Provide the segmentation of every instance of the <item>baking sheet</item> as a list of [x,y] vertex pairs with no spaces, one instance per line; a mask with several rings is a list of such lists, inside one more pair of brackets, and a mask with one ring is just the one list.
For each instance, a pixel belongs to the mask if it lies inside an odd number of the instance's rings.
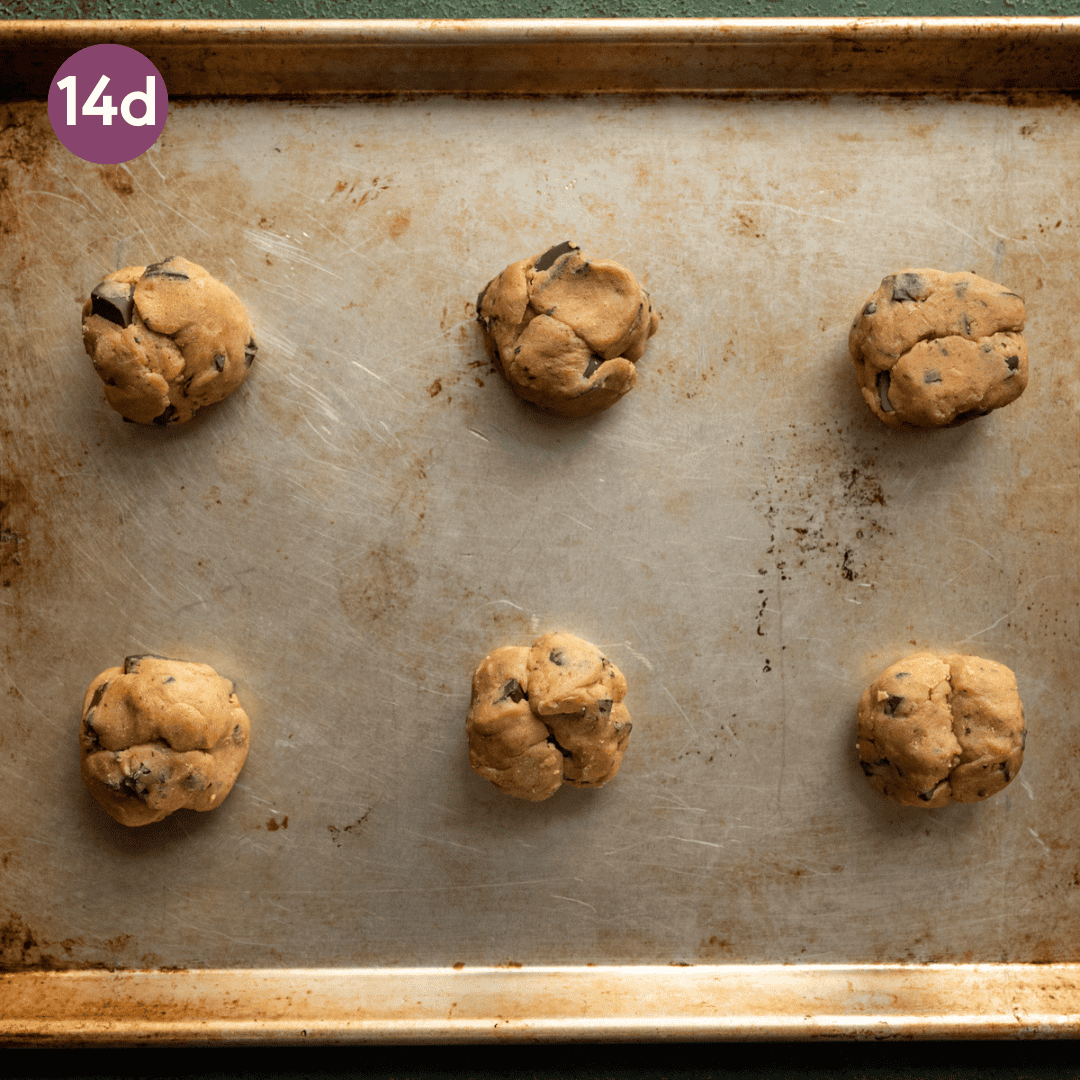
[[[1,955],[8,971],[142,969],[390,972],[561,969],[573,966],[757,965],[764,986],[769,965],[1065,964],[1059,995],[1076,994],[1080,750],[1069,714],[1077,689],[1077,364],[1074,327],[1080,110],[1067,94],[1018,97],[416,97],[314,101],[173,101],[163,139],[128,166],[90,166],[57,145],[41,101],[3,105],[2,265],[4,690],[0,835]],[[957,430],[902,435],[883,429],[860,402],[845,349],[849,322],[886,273],[909,266],[971,269],[1026,297],[1032,382],[1016,404]],[[234,791],[218,810],[129,831],[100,812],[78,780],[77,727],[82,694],[97,672],[141,651],[204,661],[230,677],[252,721],[252,750]],[[631,394],[605,415],[578,422],[549,417],[517,401],[487,363],[474,319],[476,292],[508,263],[567,238],[636,272],[662,315]],[[1031,730],[1022,774],[989,803],[926,812],[889,805],[867,786],[852,758],[854,708],[863,687],[884,667],[917,648],[976,652],[1014,668]],[[79,339],[79,305],[105,272],[176,253],[207,266],[245,300],[261,350],[240,392],[179,429],[141,429],[110,411]],[[600,792],[565,790],[537,806],[510,800],[470,772],[463,730],[472,668],[486,652],[560,628],[597,642],[627,676],[634,731],[620,777]],[[773,1016],[807,1012],[783,994]],[[7,976],[10,993],[40,985]]]

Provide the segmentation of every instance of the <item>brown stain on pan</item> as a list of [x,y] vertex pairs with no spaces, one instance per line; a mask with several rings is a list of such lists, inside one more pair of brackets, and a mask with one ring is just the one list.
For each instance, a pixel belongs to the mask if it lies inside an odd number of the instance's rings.
[[37,103],[27,102],[0,103],[0,160],[10,162],[30,171],[47,163],[52,150],[58,143],[48,120],[47,112]]
[[412,600],[412,594],[419,578],[419,571],[403,546],[385,542],[368,551],[362,558],[340,568],[338,594],[342,609],[348,620],[359,629],[388,620],[399,620],[403,618]]
[[[74,950],[85,945],[81,939],[66,938],[60,941],[47,940],[33,930],[23,918],[12,912],[0,926],[0,973],[10,973],[38,971],[91,970],[117,970],[116,965],[102,961],[79,961],[72,958]],[[99,944],[99,951],[121,953],[131,940],[130,935],[123,934],[111,940]],[[58,946],[62,955],[54,951]]]
[[118,195],[125,197],[135,194],[135,184],[131,173],[124,167],[120,165],[104,165],[99,167],[99,175],[108,188]]
[[36,506],[27,484],[21,477],[6,469],[0,476],[0,587],[5,590],[15,588],[29,563],[31,555],[31,520],[36,512]]

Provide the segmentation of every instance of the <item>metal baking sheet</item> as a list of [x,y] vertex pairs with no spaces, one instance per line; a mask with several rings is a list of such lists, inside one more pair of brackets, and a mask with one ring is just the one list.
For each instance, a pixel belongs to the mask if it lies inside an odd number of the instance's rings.
[[[1071,1035],[1080,1033],[1080,748],[1071,714],[1078,688],[1077,176],[1080,172],[1080,107],[1069,93],[798,94],[778,75],[774,93],[416,94],[260,99],[174,95],[163,139],[127,166],[91,166],[58,146],[40,99],[0,104],[3,702],[0,712],[0,1038],[13,1041],[233,1038],[403,1039]],[[971,269],[1026,297],[1032,382],[1016,404],[956,430],[903,435],[883,429],[860,401],[845,348],[851,319],[885,274],[908,266]],[[77,726],[83,690],[99,671],[141,651],[205,661],[233,679],[252,721],[252,750],[234,791],[219,809],[127,830],[101,812],[78,780]],[[507,264],[566,238],[637,273],[663,316],[630,395],[602,416],[569,422],[520,404],[485,358],[475,321],[476,292]],[[175,253],[205,265],[244,299],[261,347],[251,378],[235,396],[174,430],[125,425],[109,408],[80,342],[79,305],[105,272]],[[1014,668],[1031,730],[1022,774],[988,803],[927,812],[890,805],[868,788],[852,758],[854,707],[864,686],[884,667],[914,649],[973,651]],[[620,776],[600,792],[565,789],[541,805],[511,800],[470,772],[463,732],[472,669],[487,650],[564,628],[599,644],[627,676],[634,732]],[[1058,28],[1014,40],[1049,67]],[[639,53],[608,23],[603,69]],[[259,28],[230,29],[237,50],[260,44]],[[375,67],[363,23],[351,47]],[[982,32],[1008,41],[1010,25],[981,21]],[[632,30],[663,44],[663,24]],[[161,50],[182,30],[157,27]],[[898,19],[894,42],[917,32]]]

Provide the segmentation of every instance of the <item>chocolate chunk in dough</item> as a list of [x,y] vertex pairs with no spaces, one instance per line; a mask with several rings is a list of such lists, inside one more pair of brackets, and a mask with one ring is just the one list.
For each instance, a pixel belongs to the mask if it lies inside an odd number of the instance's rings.
[[849,334],[849,348],[864,399],[875,414],[890,427],[907,430],[959,425],[1003,406],[1020,396],[1028,382],[1028,354],[1022,331],[1026,312],[1021,298],[1003,287],[968,272],[952,273],[929,269],[907,271],[887,277],[856,319]]
[[587,416],[608,408],[636,384],[636,362],[643,354],[646,343],[659,325],[649,297],[630,271],[611,261],[586,261],[576,244],[567,240],[540,255],[514,263],[486,285],[477,298],[477,312],[487,354],[499,365],[512,389],[525,400],[569,417]]
[[934,809],[952,802],[978,802],[1001,790],[1015,777],[1022,763],[1026,732],[1024,716],[1013,672],[1002,664],[972,656],[915,654],[890,667],[864,692],[858,706],[856,750],[862,770],[873,787],[903,805]]
[[471,768],[507,793],[533,802],[547,799],[564,783],[581,787],[599,787],[611,780],[619,770],[632,727],[623,699],[627,690],[624,677],[594,646],[568,633],[542,635],[531,647],[505,647],[495,650],[480,663],[473,676],[472,699],[466,723]]
[[169,256],[160,263],[151,264],[146,267],[143,275],[143,279],[158,278],[163,278],[180,281],[187,281],[191,279],[190,275],[184,271],[177,261],[178,257],[174,256]]
[[102,317],[123,328],[131,324],[134,307],[134,285],[113,281],[102,281],[91,292],[92,313]]
[[234,293],[200,266],[173,255],[165,261],[145,267],[128,267],[111,274],[93,289],[82,310],[84,346],[105,386],[105,394],[109,404],[128,421],[161,426],[188,421],[198,408],[222,400],[240,386],[246,378],[257,348],[246,311]]
[[229,682],[207,665],[145,655],[128,657],[123,666],[105,670],[90,684],[84,699],[80,736],[82,778],[90,792],[111,816],[124,825],[135,826],[152,823],[183,807],[204,811],[217,807],[229,793],[246,758],[249,744],[249,721]]

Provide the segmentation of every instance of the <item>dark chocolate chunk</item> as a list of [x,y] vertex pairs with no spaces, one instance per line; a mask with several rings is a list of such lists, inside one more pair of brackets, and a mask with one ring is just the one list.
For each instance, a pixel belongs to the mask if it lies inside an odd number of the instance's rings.
[[177,257],[170,255],[164,261],[146,266],[143,276],[143,280],[157,278],[185,281],[190,280],[189,276],[182,271],[169,268],[169,264]]
[[123,328],[131,325],[134,308],[134,285],[111,281],[102,281],[91,291],[92,314],[100,316]]
[[872,301],[867,303],[863,310],[862,314],[867,316],[875,314],[877,309],[875,303]]
[[910,272],[894,276],[892,281],[891,298],[893,302],[916,301],[923,298],[927,295],[927,285],[920,275]]
[[860,766],[865,776],[870,776],[874,775],[874,766],[868,762],[860,761]]
[[174,405],[169,404],[164,411],[152,420],[152,423],[158,426],[165,426],[174,420],[178,413],[178,411]]
[[565,654],[560,650],[554,650],[549,653],[549,661],[558,666],[565,666],[566,664]]
[[217,353],[214,357],[214,365],[218,372],[222,372],[224,369],[226,358],[225,354]]
[[245,347],[245,360],[248,367],[252,365],[258,348],[254,338],[250,338],[249,341]]
[[587,366],[583,373],[583,378],[589,379],[595,372],[605,361],[603,357],[593,354],[589,359]]
[[880,371],[877,377],[877,389],[882,410],[889,413],[896,412],[888,397],[890,385],[890,375],[888,371]]
[[927,384],[939,383],[943,381],[940,371],[933,369],[929,369],[924,372],[924,383]]
[[601,717],[605,717],[609,715],[613,706],[613,701],[610,699],[603,699],[597,703],[597,708]]
[[140,787],[139,781],[145,776],[149,775],[151,771],[149,767],[143,763],[140,763],[130,776],[124,776],[120,781],[120,788],[127,790],[131,794],[140,798],[145,798],[147,794],[147,785],[143,783]]
[[971,334],[971,326],[970,319],[967,313],[963,313],[961,317],[962,328],[964,336],[970,338]]
[[137,654],[126,657],[123,666],[123,673],[128,674],[136,672],[140,661],[147,658],[162,659],[169,659],[158,654],[149,653],[145,654]]
[[549,735],[546,741],[557,748],[565,759],[572,757],[572,752],[566,749],[559,744],[553,735]]
[[476,309],[478,317],[481,317],[480,314],[481,307],[485,296],[493,281],[489,281],[478,294],[476,302]]
[[83,726],[83,740],[84,744],[93,750],[100,749],[101,745],[100,738],[93,725],[96,714],[94,710],[90,710],[84,719]]
[[176,681],[174,676],[169,675],[162,681],[166,684],[172,683]]
[[549,249],[538,258],[534,264],[535,269],[542,272],[548,269],[563,255],[577,249],[577,245],[570,241],[566,241]]
[[502,696],[498,698],[496,703],[509,699],[516,703],[520,703],[523,700],[528,700],[527,694],[516,679],[510,679],[504,686]]
[[90,710],[94,709],[100,702],[109,685],[108,680],[99,686],[92,697],[89,706]]
[[1019,355],[1013,355],[1006,357],[1006,363],[1011,373],[1019,369]]
[[889,716],[893,716],[897,708],[903,703],[904,699],[902,696],[894,695],[890,694],[884,703],[883,708],[884,713]]
[[894,677],[898,679],[910,677],[910,672],[901,672],[897,673]]

